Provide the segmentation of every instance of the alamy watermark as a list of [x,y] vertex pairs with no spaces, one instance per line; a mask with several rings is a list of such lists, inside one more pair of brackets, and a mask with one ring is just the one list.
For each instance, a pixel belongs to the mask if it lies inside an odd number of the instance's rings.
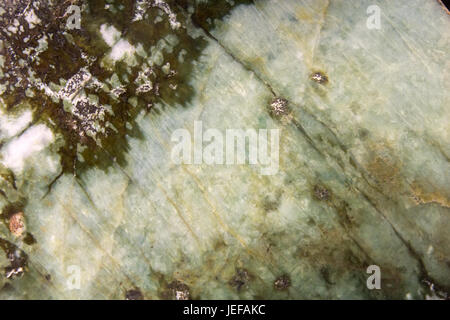
[[213,165],[242,165],[247,164],[260,166],[260,173],[263,175],[273,175],[277,173],[279,168],[279,151],[280,129],[226,129],[225,132],[212,128],[207,129],[203,133],[203,123],[195,120],[193,138],[188,129],[177,129],[172,134],[171,141],[176,144],[172,147],[171,158],[173,163],[178,164],[193,164],[198,165],[202,164]]
[[69,291],[70,290],[79,290],[81,286],[81,268],[77,265],[72,265],[68,266],[66,271],[68,276],[67,275],[66,285]]
[[79,6],[75,5],[71,5],[67,8],[66,13],[68,16],[66,24],[66,27],[68,30],[81,29],[81,9]]
[[371,274],[368,278],[366,282],[367,288],[370,290],[377,289],[381,289],[381,270],[379,266],[375,265],[370,265],[367,269],[366,273]]
[[373,29],[380,30],[381,28],[381,10],[379,6],[375,5],[371,5],[367,8],[366,13],[369,15],[366,21],[366,27],[371,30]]

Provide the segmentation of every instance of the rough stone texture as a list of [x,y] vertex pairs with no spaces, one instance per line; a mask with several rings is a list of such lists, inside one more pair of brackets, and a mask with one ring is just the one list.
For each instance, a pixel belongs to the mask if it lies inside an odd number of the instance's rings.
[[[450,290],[450,96],[447,89],[450,79],[450,17],[436,0],[394,1],[294,0],[216,1],[70,1],[81,7],[81,29],[66,30],[68,2],[39,1],[5,1],[0,4],[0,222],[0,298],[193,299],[361,299],[446,298]],[[172,132],[183,127],[193,133],[194,121],[201,120],[205,128],[281,129],[279,173],[263,177],[256,165],[175,165],[171,160]],[[367,290],[367,267],[374,264],[381,267],[382,290]],[[9,217],[23,211],[27,232],[17,238],[9,230]],[[375,3],[381,10],[381,29],[367,29],[367,8]],[[290,106],[274,118],[270,103],[280,97]],[[79,270],[79,290],[72,282]]]

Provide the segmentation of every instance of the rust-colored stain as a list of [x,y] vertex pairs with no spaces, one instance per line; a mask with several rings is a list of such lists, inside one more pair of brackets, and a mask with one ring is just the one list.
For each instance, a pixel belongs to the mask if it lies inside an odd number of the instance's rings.
[[398,163],[392,158],[385,154],[377,154],[369,161],[366,167],[370,174],[375,178],[379,185],[388,190],[399,190],[399,187],[401,187],[401,181],[399,178],[400,172],[400,168]]
[[436,203],[444,207],[446,207],[450,208],[450,201],[447,197],[443,195],[438,192],[428,192],[424,190],[417,184],[415,183],[411,185],[411,186],[413,193],[413,198],[417,205],[418,204]]

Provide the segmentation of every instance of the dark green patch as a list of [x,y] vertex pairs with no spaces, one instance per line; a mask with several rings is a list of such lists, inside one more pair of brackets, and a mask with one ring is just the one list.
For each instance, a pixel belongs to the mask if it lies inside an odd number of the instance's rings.
[[279,191],[274,195],[276,196],[269,195],[265,196],[263,200],[262,201],[262,206],[265,212],[276,211],[279,207],[281,203],[281,195],[282,195],[281,191]]
[[[232,2],[224,0],[210,0],[212,1],[201,2],[195,4],[195,11],[192,16],[192,20],[194,24],[206,30],[210,31],[216,26],[218,22],[231,12],[232,9],[239,5],[247,5],[255,3],[253,0],[237,0]],[[185,0],[183,1],[176,1],[178,2],[189,2]]]
[[37,242],[33,235],[31,233],[27,232],[23,240],[25,244],[30,245],[36,244]]
[[[190,101],[194,93],[188,82],[193,66],[206,45],[205,39],[192,39],[184,27],[189,16],[187,12],[187,3],[182,1],[166,1],[183,26],[176,30],[171,29],[167,15],[155,7],[149,7],[144,20],[132,22],[135,11],[135,0],[114,1],[116,7],[120,4],[124,8],[113,13],[105,9],[105,5],[112,2],[103,0],[70,1],[77,5],[85,4],[86,10],[82,12],[81,29],[67,31],[71,38],[64,35],[66,19],[64,15],[70,2],[58,3],[53,5],[43,2],[35,13],[44,22],[32,29],[27,28],[28,24],[22,16],[19,21],[26,31],[22,34],[8,34],[4,31],[18,14],[18,9],[10,11],[0,18],[0,34],[5,42],[0,54],[5,57],[5,77],[0,78],[1,84],[12,84],[11,79],[23,79],[14,86],[8,85],[3,97],[8,109],[12,109],[22,102],[30,103],[34,111],[33,122],[43,121],[64,138],[64,143],[59,152],[64,172],[75,172],[80,173],[93,166],[105,170],[115,162],[121,165],[126,165],[125,154],[129,147],[127,140],[131,137],[142,138],[135,121],[137,116],[142,110],[151,111],[158,102],[164,102],[160,105],[184,106]],[[79,117],[65,110],[62,102],[55,102],[32,83],[27,75],[29,70],[35,72],[37,78],[46,84],[60,84],[60,79],[69,79],[79,72],[80,68],[87,68],[91,75],[103,83],[116,72],[127,91],[117,98],[101,90],[83,87],[87,95],[92,94],[98,97],[100,105],[111,105],[113,113],[106,112],[103,120],[97,120],[105,132],[97,132],[95,140],[87,134],[86,123]],[[143,93],[136,92],[138,85],[134,83],[144,59],[136,54],[138,65],[134,67],[128,66],[122,62],[116,62],[112,71],[102,67],[101,62],[110,49],[101,37],[99,30],[103,22],[113,26],[133,45],[140,43],[149,54],[151,47],[170,34],[175,34],[179,41],[172,52],[164,52],[164,63],[170,63],[170,71],[167,75],[160,66],[152,66],[152,72],[149,78],[153,84],[153,90]],[[35,51],[30,54],[23,53],[27,47],[38,47],[38,41],[43,35],[47,35],[48,49],[39,54],[39,59],[30,59]],[[88,105],[81,108],[88,116],[97,110],[96,106]],[[128,99],[136,96],[138,100],[137,108],[130,105]],[[35,97],[25,96],[26,88],[31,89]],[[159,13],[164,18],[160,23],[153,22]],[[97,58],[94,62],[83,59],[83,55]],[[19,61],[22,60],[27,62],[22,67]],[[85,160],[80,163],[78,154]],[[24,37],[30,37],[29,41],[25,43]],[[126,77],[130,83],[123,83]],[[179,59],[183,51],[183,60]]]
[[25,204],[26,206],[26,201],[21,201],[23,202],[16,202],[7,204],[2,210],[0,215],[0,219],[9,229],[9,221],[11,217],[15,214],[20,212],[24,212]]
[[358,134],[359,136],[362,140],[366,140],[370,133],[367,129],[363,128],[362,128],[358,130]]
[[331,272],[329,267],[327,266],[322,266],[319,270],[320,273],[322,277],[325,281],[327,285],[332,285],[334,284],[332,280],[331,279]]

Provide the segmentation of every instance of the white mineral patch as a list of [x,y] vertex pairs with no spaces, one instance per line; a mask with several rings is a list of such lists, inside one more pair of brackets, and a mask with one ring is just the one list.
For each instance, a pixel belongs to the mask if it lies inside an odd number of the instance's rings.
[[16,172],[18,171],[22,171],[26,159],[32,155],[42,150],[50,144],[53,140],[53,133],[47,126],[40,124],[30,128],[19,137],[10,142],[2,149],[0,154],[1,158],[1,163],[10,169]]
[[34,28],[37,24],[38,25],[41,21],[37,15],[35,14],[34,10],[31,10],[30,12],[29,10],[25,16],[25,20],[28,22],[30,29]]
[[7,115],[0,109],[0,139],[13,137],[25,129],[28,124],[32,121],[32,113],[29,109],[17,117],[12,115]]
[[10,26],[6,29],[9,31],[13,33],[16,33],[18,29],[16,28],[18,27]]
[[123,39],[121,39],[114,45],[112,49],[110,54],[110,58],[115,61],[121,60],[123,58],[128,55],[131,56],[134,54],[135,50],[134,46],[131,45],[127,40]]
[[112,25],[102,24],[100,27],[100,32],[105,42],[111,47],[120,39],[121,35],[121,33],[113,26]]
[[43,37],[38,40],[38,47],[34,49],[39,53],[42,52],[48,49],[48,46],[47,37],[45,34]]
[[105,24],[100,25],[100,32],[102,36],[104,41],[111,47],[111,51],[109,54],[109,58],[114,61],[118,61],[124,58],[128,55],[129,56],[133,56],[136,50],[136,48],[130,44],[127,40],[121,37],[121,32],[117,30],[114,26]]

